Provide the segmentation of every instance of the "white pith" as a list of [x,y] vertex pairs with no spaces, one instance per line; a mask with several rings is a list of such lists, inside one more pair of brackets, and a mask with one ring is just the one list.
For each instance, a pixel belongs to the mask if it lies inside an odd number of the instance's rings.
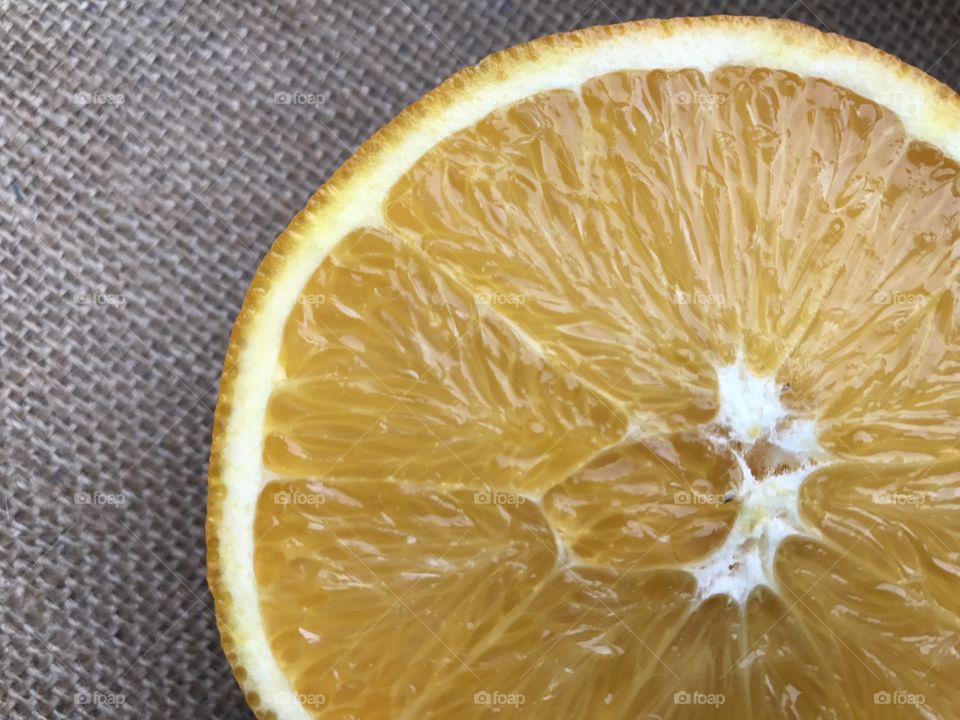
[[[910,137],[938,146],[950,157],[960,158],[960,124],[954,112],[943,110],[945,103],[915,75],[894,71],[874,55],[843,52],[812,36],[785,42],[780,30],[770,25],[689,25],[664,33],[655,26],[580,46],[545,51],[540,59],[514,62],[506,78],[494,71],[470,81],[470,89],[416,120],[338,188],[335,197],[311,215],[294,248],[276,273],[238,354],[232,402],[226,421],[221,473],[225,489],[218,534],[223,589],[231,598],[222,621],[230,627],[237,663],[246,669],[248,689],[258,694],[262,711],[274,713],[279,719],[310,719],[273,656],[261,619],[253,563],[254,550],[253,525],[257,500],[265,480],[261,467],[263,420],[279,354],[283,328],[299,290],[338,240],[361,226],[382,224],[381,200],[417,159],[445,137],[471,125],[490,112],[539,92],[560,88],[576,89],[593,76],[622,69],[693,68],[705,73],[730,64],[784,69],[805,76],[821,77],[887,106],[900,117]],[[756,584],[771,584],[772,551],[787,534],[806,531],[797,515],[796,491],[809,468],[763,480],[745,476],[740,492],[743,507],[727,542],[692,570],[703,598],[718,591],[742,600]],[[766,381],[747,377],[739,391],[733,380],[741,370],[728,368],[718,421],[742,444],[759,427],[775,427],[778,409]],[[777,445],[795,454],[817,452],[812,425],[800,421],[776,436]],[[728,571],[735,560],[739,571]]]
[[[792,417],[781,401],[782,388],[773,376],[756,377],[739,358],[735,363],[717,369],[719,408],[714,425],[717,442],[727,446],[737,459],[742,479],[732,499],[739,501],[740,508],[730,532],[720,547],[687,567],[697,580],[697,600],[701,601],[714,595],[725,594],[742,604],[756,587],[765,586],[777,590],[774,563],[777,548],[784,539],[792,535],[818,536],[817,532],[802,520],[799,511],[799,487],[816,464],[824,460],[824,453],[817,443],[814,421]],[[801,463],[799,468],[779,474],[756,478],[744,455],[763,438]]]

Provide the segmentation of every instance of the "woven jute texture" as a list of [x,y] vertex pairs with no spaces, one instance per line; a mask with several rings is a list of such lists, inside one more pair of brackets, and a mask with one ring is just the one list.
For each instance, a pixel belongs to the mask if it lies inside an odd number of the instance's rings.
[[205,477],[213,408],[227,336],[248,282],[271,241],[334,169],[373,131],[452,72],[498,49],[552,32],[643,17],[719,13],[783,16],[868,41],[956,86],[960,67],[960,6],[953,0],[938,2],[617,2],[562,3],[543,0],[322,2],[195,0],[167,3],[0,1],[0,133],[2,140],[0,203],[0,346],[3,421],[0,526],[0,718],[251,718],[221,651],[204,574]]

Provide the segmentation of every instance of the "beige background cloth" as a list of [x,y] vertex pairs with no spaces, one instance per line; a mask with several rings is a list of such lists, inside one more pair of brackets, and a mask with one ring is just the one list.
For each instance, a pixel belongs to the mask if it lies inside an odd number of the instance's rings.
[[[789,2],[558,2],[545,0],[242,2],[188,0],[177,2],[0,0],[2,181],[0,192],[0,356],[3,420],[0,525],[0,718],[251,718],[220,649],[204,573],[205,476],[212,414],[227,336],[248,282],[271,241],[334,169],[374,130],[451,73],[498,49],[550,32],[650,16],[726,13],[784,16],[871,42],[957,87],[960,67],[960,3],[940,2]],[[283,104],[295,92],[304,104]]]

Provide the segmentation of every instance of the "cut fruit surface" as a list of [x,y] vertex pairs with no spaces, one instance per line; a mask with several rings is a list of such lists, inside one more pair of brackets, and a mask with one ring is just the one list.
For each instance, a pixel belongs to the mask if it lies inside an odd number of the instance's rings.
[[224,647],[254,710],[263,718],[741,718],[960,718],[960,530],[960,336],[957,329],[960,252],[960,100],[943,86],[871,48],[791,23],[728,18],[638,23],[559,36],[506,52],[446,83],[379,133],[319,194],[263,260],[231,339],[214,431],[208,516],[209,571]]

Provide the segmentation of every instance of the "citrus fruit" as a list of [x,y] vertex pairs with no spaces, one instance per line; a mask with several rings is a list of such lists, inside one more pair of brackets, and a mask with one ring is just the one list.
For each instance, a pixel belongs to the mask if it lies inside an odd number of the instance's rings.
[[765,718],[960,717],[960,505],[960,353],[956,301],[960,243],[960,100],[948,88],[876,49],[797,24],[756,19],[710,18],[636,23],[553,36],[498,54],[454,76],[375,135],[319,191],[267,254],[246,296],[229,344],[215,421],[209,485],[208,568],[224,648],[252,708],[261,718]]

